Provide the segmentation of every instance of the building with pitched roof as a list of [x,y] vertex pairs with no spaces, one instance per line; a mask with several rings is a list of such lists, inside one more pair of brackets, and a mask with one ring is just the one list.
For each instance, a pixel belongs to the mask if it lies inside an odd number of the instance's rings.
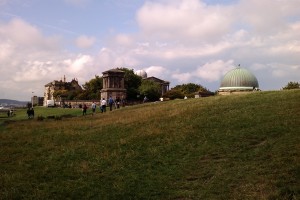
[[157,83],[161,86],[161,95],[162,97],[164,93],[165,94],[168,90],[169,92],[169,86],[170,82],[162,80],[156,77],[150,76],[152,77],[147,77],[147,73],[143,70],[137,70],[135,74],[141,77],[142,77],[143,80],[149,80],[153,81]]
[[64,97],[58,96],[60,97],[54,97],[55,92],[60,91],[58,90],[76,91],[82,91],[82,89],[80,85],[78,84],[78,80],[74,78],[69,82],[66,81],[66,77],[64,75],[64,78],[59,81],[55,80],[45,85],[44,94],[44,100],[43,105],[46,106],[47,106],[47,100],[53,100],[57,102],[61,102],[63,98]]

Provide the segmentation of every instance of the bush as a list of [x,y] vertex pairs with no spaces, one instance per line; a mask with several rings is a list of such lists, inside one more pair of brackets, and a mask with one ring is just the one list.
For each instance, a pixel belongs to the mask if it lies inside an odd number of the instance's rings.
[[63,118],[60,116],[55,116],[55,118],[53,119],[57,120],[61,120]]
[[46,118],[44,117],[41,115],[40,114],[37,118],[37,121],[42,121]]
[[140,93],[142,96],[146,96],[150,101],[154,101],[159,100],[159,99],[161,96],[161,88],[159,84],[158,83],[151,80],[143,80],[141,86],[139,88]]
[[174,90],[170,90],[166,92],[163,96],[164,98],[168,98],[172,100],[177,99],[183,99],[184,97],[184,95],[182,91],[173,89]]
[[282,88],[283,90],[292,89],[300,89],[300,84],[297,82],[291,82],[293,81],[289,82],[286,86]]

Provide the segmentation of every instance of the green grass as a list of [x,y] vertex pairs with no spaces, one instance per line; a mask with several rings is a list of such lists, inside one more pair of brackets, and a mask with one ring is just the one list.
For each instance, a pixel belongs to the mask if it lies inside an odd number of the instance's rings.
[[[49,116],[66,116],[64,117],[73,116],[81,116],[82,114],[81,109],[57,108],[36,107],[34,107],[34,108],[35,114],[35,118],[39,117],[37,116],[42,116],[46,118]],[[16,109],[15,112],[15,116],[11,117],[8,118],[6,113],[1,113],[0,118],[0,125],[7,122],[19,120],[27,120],[28,118],[27,113],[27,109]]]
[[260,92],[245,95],[219,96],[196,99],[178,100],[127,107],[101,114],[82,116],[80,109],[62,109],[36,108],[36,115],[72,115],[75,117],[58,120],[47,119],[42,121],[26,119],[26,111],[20,111],[11,123],[0,123],[0,172],[0,199],[299,199],[300,189],[300,147],[300,90],[290,91]]

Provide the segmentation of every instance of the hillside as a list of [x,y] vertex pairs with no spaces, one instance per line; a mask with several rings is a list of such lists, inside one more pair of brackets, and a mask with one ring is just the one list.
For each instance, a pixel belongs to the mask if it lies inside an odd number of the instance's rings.
[[28,102],[24,101],[13,100],[9,99],[0,99],[0,105],[9,106],[21,106],[21,107],[26,105]]
[[[81,116],[81,110],[66,109],[50,110],[58,112],[73,112],[76,117],[59,120],[22,120],[24,112],[20,112],[18,120],[0,125],[0,144],[1,148],[0,161],[0,199],[149,199],[299,199],[300,195],[300,116],[300,90],[292,91],[262,92],[242,95],[220,96],[145,104],[123,108],[102,114]],[[40,107],[36,115],[46,114],[49,109]]]

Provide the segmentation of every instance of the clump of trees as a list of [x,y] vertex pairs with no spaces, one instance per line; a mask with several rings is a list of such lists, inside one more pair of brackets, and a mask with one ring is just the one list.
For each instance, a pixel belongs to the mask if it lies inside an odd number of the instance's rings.
[[297,82],[291,82],[293,81],[289,82],[286,86],[282,88],[283,90],[296,89],[300,89],[300,84]]
[[83,91],[65,90],[58,90],[54,92],[53,96],[56,98],[63,99],[72,100],[79,96],[83,93]]
[[133,69],[123,68],[118,68],[118,70],[121,70],[125,72],[124,79],[124,86],[126,90],[127,94],[127,100],[132,101],[140,100],[144,98],[146,96],[150,101],[154,101],[159,99],[161,95],[161,89],[159,84],[153,81],[149,80],[144,80],[139,76],[135,74]]
[[[124,77],[124,86],[127,92],[127,100],[132,101],[142,100],[146,96],[148,100],[153,101],[157,101],[161,96],[161,85],[154,81],[150,80],[144,80],[139,76],[135,74],[133,69],[123,68],[116,68],[125,72]],[[94,78],[82,85],[83,91],[77,91],[59,90],[54,93],[54,98],[60,97],[66,100],[75,100],[73,99],[82,100],[100,100],[100,91],[103,87],[103,78],[96,75]],[[179,98],[181,99],[185,97],[191,98],[195,96],[196,93],[202,92],[206,92],[211,93],[208,89],[200,85],[192,83],[177,85],[162,96],[165,98],[174,99]]]
[[100,100],[100,91],[103,87],[103,78],[96,75],[95,74],[95,78],[94,78],[82,85],[84,91],[77,95],[77,99],[94,100]]
[[193,98],[195,95],[196,94],[200,92],[209,93],[211,93],[208,89],[199,84],[189,83],[187,84],[177,85],[173,88],[164,94],[163,98],[168,98],[172,100],[177,98],[180,99],[184,98],[185,96],[189,98]]
[[119,68],[117,69],[125,72],[124,77],[124,86],[126,90],[127,94],[126,93],[127,99],[128,100],[133,100],[137,99],[139,94],[140,94],[139,90],[139,86],[140,86],[142,82],[142,78],[139,76],[135,74],[133,69],[123,68]]
[[70,90],[56,90],[53,95],[56,99],[57,98],[68,100],[72,100],[76,99],[81,100],[99,100],[100,98],[100,91],[103,87],[103,78],[98,76],[94,76],[96,77],[94,78],[82,85],[83,90],[82,91]]
[[153,101],[154,101],[158,100],[161,96],[161,87],[158,83],[151,80],[143,80],[139,88],[139,90],[141,97],[145,97],[146,96],[148,100]]

